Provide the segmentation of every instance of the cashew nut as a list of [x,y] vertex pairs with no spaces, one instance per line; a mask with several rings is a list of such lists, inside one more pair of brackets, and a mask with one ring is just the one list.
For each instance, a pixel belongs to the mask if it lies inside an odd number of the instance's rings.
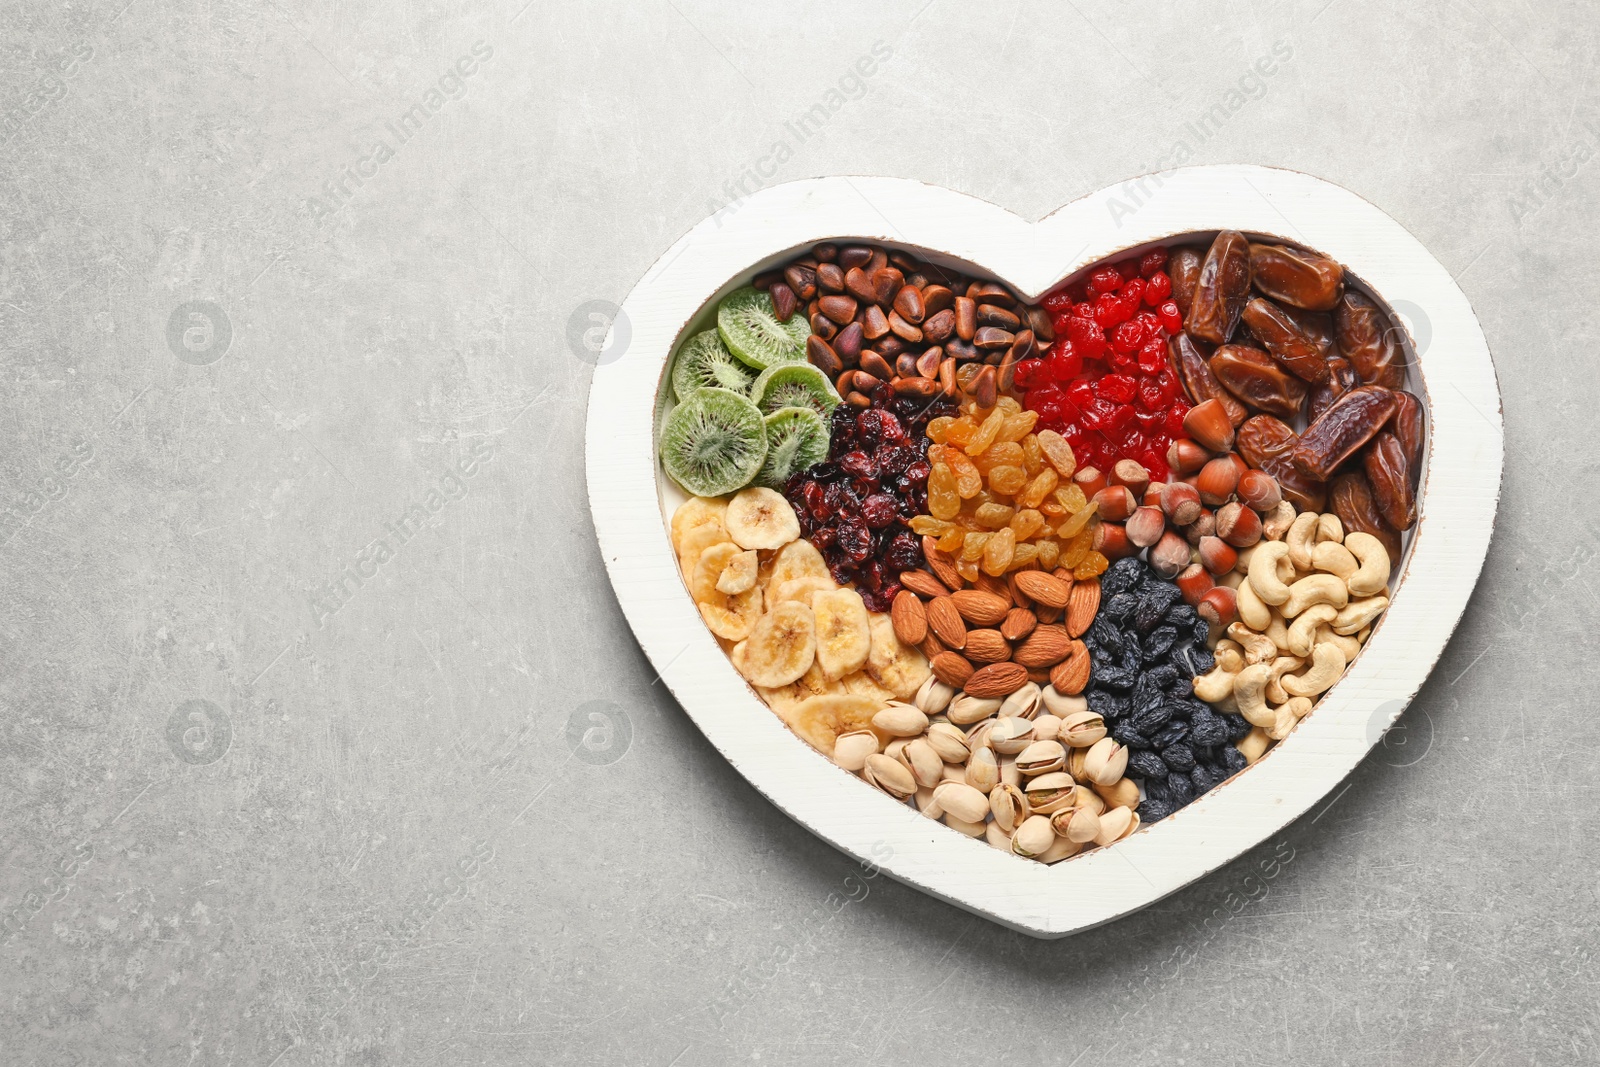
[[1240,622],[1233,622],[1227,629],[1228,636],[1236,641],[1243,647],[1246,666],[1270,661],[1278,656],[1278,647],[1267,635],[1256,633]]
[[1388,606],[1390,600],[1385,596],[1373,596],[1350,602],[1347,606],[1343,605],[1331,626],[1336,633],[1347,635],[1354,634],[1368,626],[1378,618]]
[[1290,589],[1290,596],[1280,605],[1280,611],[1285,617],[1292,618],[1315,604],[1331,604],[1336,608],[1344,608],[1348,602],[1348,593],[1345,583],[1333,574],[1314,574],[1296,581]]
[[[1331,642],[1339,646],[1346,656],[1347,663],[1353,660],[1362,647],[1359,639],[1335,633],[1328,623],[1317,627],[1315,636],[1314,645],[1326,642]],[[1309,609],[1313,611],[1319,609]]]
[[1312,666],[1302,674],[1292,674],[1282,677],[1282,688],[1291,696],[1314,697],[1329,689],[1341,677],[1346,665],[1346,659],[1341,648],[1329,643],[1316,646],[1312,651]]
[[1241,583],[1236,590],[1236,605],[1239,617],[1247,626],[1255,630],[1263,630],[1269,625],[1273,612],[1256,594],[1248,580]]
[[1345,536],[1342,522],[1335,513],[1324,513],[1319,516],[1317,526],[1315,540],[1319,542],[1327,541],[1342,542]]
[[1244,738],[1236,744],[1237,749],[1246,759],[1248,764],[1252,764],[1259,760],[1266,752],[1271,742],[1266,732],[1261,727],[1256,727]]
[[1358,632],[1356,638],[1359,645],[1364,645],[1370,636],[1372,629],[1371,624]]
[[1380,592],[1386,587],[1391,569],[1391,561],[1386,549],[1380,540],[1373,535],[1358,531],[1353,531],[1345,537],[1344,546],[1360,564],[1355,573],[1346,577],[1347,585],[1351,596],[1366,597]]
[[1268,707],[1265,697],[1265,688],[1270,676],[1270,665],[1263,663],[1258,663],[1247,667],[1235,677],[1233,694],[1240,713],[1253,725],[1264,727],[1271,726],[1276,720],[1276,714]]
[[1238,550],[1234,572],[1244,574],[1248,573],[1249,568],[1260,542],[1256,544]]
[[1316,512],[1305,512],[1298,516],[1285,536],[1284,541],[1288,547],[1290,560],[1300,569],[1305,570],[1311,569],[1311,549],[1317,526],[1318,516]]
[[1275,614],[1263,634],[1271,640],[1280,654],[1287,650],[1288,644],[1287,625],[1282,616]]
[[1264,540],[1275,541],[1282,540],[1296,518],[1294,506],[1288,500],[1281,500],[1274,509],[1262,516],[1262,536]]
[[1194,679],[1193,688],[1195,696],[1209,703],[1214,703],[1232,694],[1236,672],[1227,671],[1220,664],[1211,671]]
[[1278,705],[1289,700],[1290,696],[1282,689],[1281,680],[1283,675],[1301,669],[1305,664],[1304,658],[1293,656],[1279,656],[1271,662],[1271,675],[1265,691],[1268,702]]
[[1285,739],[1300,719],[1311,710],[1312,704],[1307,697],[1295,697],[1273,708],[1276,722],[1266,731],[1269,738],[1280,741]]
[[1332,604],[1318,604],[1308,608],[1297,617],[1288,632],[1287,650],[1293,656],[1308,657],[1317,641],[1317,632],[1319,627],[1332,623],[1339,611]]
[[1280,605],[1289,599],[1290,589],[1278,576],[1277,563],[1292,551],[1287,542],[1258,542],[1252,555],[1248,573],[1248,581],[1257,597],[1266,605]]
[[1230,673],[1237,673],[1245,664],[1243,658],[1243,650],[1239,643],[1228,638],[1220,639],[1213,653],[1216,665]]
[[1352,553],[1341,544],[1330,541],[1324,541],[1315,545],[1312,551],[1312,566],[1317,571],[1332,573],[1347,582],[1350,576],[1358,570],[1358,562]]

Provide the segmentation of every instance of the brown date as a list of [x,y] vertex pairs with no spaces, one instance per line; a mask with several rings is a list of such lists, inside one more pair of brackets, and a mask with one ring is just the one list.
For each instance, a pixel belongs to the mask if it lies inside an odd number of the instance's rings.
[[1328,380],[1329,370],[1320,345],[1280,308],[1269,300],[1258,297],[1248,300],[1242,314],[1242,319],[1249,332],[1266,347],[1270,355],[1288,371],[1305,381],[1316,385]]
[[1190,309],[1185,318],[1185,329],[1194,337],[1220,345],[1228,342],[1235,330],[1249,294],[1251,274],[1248,241],[1238,231],[1223,231],[1218,234],[1202,263]]
[[1316,342],[1325,358],[1332,358],[1336,355],[1333,318],[1329,312],[1314,312],[1286,306],[1280,306],[1280,310],[1296,323],[1302,331]]
[[1348,471],[1337,476],[1330,485],[1330,505],[1347,531],[1363,532],[1378,538],[1383,544],[1393,564],[1398,565],[1401,551],[1401,539],[1398,532],[1385,522],[1378,508],[1370,485],[1361,471]]
[[1171,297],[1178,307],[1181,314],[1188,315],[1197,286],[1202,263],[1202,256],[1199,249],[1189,246],[1173,250],[1169,258],[1167,270],[1172,282]]
[[1424,414],[1419,399],[1409,392],[1396,391],[1397,406],[1388,428],[1398,439],[1410,470],[1413,488],[1419,475],[1424,443]]
[[1309,478],[1294,466],[1290,456],[1298,437],[1288,425],[1272,415],[1258,415],[1248,419],[1237,431],[1235,449],[1248,464],[1273,476],[1278,482],[1282,495],[1301,511],[1321,511],[1325,503],[1325,487],[1322,482]]
[[1312,311],[1332,310],[1339,298],[1343,269],[1338,262],[1316,254],[1279,245],[1251,244],[1249,250],[1253,283],[1258,291],[1285,304]]
[[1293,461],[1300,470],[1315,479],[1327,480],[1341,464],[1382,430],[1394,412],[1397,402],[1393,391],[1378,385],[1361,385],[1336,399],[1323,414],[1302,433],[1293,451]]
[[1409,466],[1398,438],[1390,432],[1380,432],[1367,448],[1363,460],[1363,466],[1378,510],[1388,524],[1400,532],[1406,530],[1415,522],[1415,503]]
[[1181,332],[1168,340],[1169,358],[1193,403],[1197,404],[1209,399],[1217,399],[1225,410],[1230,424],[1236,427],[1248,417],[1248,410],[1217,379],[1208,365],[1206,356],[1195,341],[1185,333]]
[[1342,357],[1335,356],[1328,361],[1329,377],[1328,381],[1314,387],[1310,392],[1307,403],[1306,413],[1309,422],[1315,422],[1337,398],[1356,386],[1359,382],[1349,362]]
[[1292,420],[1300,413],[1307,394],[1307,384],[1286,372],[1264,351],[1240,345],[1223,345],[1216,350],[1209,362],[1210,369],[1221,384],[1250,407]]
[[1346,289],[1338,302],[1334,315],[1336,341],[1340,354],[1347,358],[1363,382],[1398,389],[1404,385],[1404,354],[1399,342],[1399,329],[1384,312],[1359,293]]

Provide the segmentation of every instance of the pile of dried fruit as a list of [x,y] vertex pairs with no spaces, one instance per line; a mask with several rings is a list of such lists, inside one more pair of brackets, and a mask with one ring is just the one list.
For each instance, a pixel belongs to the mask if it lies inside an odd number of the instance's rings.
[[736,668],[796,734],[868,783],[962,833],[1043,863],[1116,841],[1192,802],[1281,742],[1348,667],[1387,605],[1390,573],[1414,518],[1424,435],[1423,407],[1405,386],[1400,330],[1325,257],[1224,232],[1206,245],[1156,249],[1089,270],[1031,307],[1001,284],[864,242],[825,243],[730,295],[718,308],[718,329],[691,336],[677,352],[670,381],[678,401],[662,431],[662,466],[696,496],[674,514],[671,533],[690,592]]

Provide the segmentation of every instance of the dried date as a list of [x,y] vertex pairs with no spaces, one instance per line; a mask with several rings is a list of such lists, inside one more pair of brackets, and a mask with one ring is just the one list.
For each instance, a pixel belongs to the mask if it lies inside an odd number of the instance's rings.
[[1230,424],[1236,427],[1249,415],[1244,405],[1217,380],[1197,342],[1186,333],[1180,332],[1168,340],[1169,359],[1195,405],[1211,398],[1218,400],[1226,411]]
[[1167,268],[1171,281],[1171,298],[1184,316],[1188,315],[1197,286],[1202,264],[1201,250],[1191,246],[1178,248],[1171,253]]
[[1257,415],[1247,420],[1238,430],[1235,447],[1239,455],[1251,466],[1271,474],[1278,482],[1282,495],[1301,511],[1321,511],[1326,501],[1325,487],[1322,482],[1308,477],[1293,464],[1291,454],[1298,437],[1286,423],[1271,415]]
[[1320,480],[1328,479],[1341,464],[1381,431],[1394,412],[1397,403],[1393,391],[1378,385],[1362,385],[1336,399],[1323,414],[1302,433],[1292,452],[1293,463],[1308,476]]
[[1378,511],[1389,525],[1399,531],[1407,530],[1415,522],[1415,500],[1412,487],[1412,475],[1400,441],[1392,432],[1380,432],[1366,449],[1363,466]]
[[1307,311],[1289,306],[1280,306],[1280,310],[1298,325],[1302,331],[1316,342],[1324,358],[1328,359],[1336,356],[1333,317],[1329,312]]
[[1250,407],[1292,420],[1300,413],[1307,395],[1307,386],[1303,381],[1287,373],[1266,353],[1261,350],[1240,345],[1225,345],[1218,348],[1209,361],[1211,371],[1222,385]]
[[1214,344],[1226,344],[1232,336],[1249,295],[1251,275],[1248,241],[1238,231],[1222,231],[1217,236],[1202,263],[1190,309],[1185,318],[1185,328],[1191,335]]
[[1397,329],[1385,313],[1364,296],[1346,288],[1334,311],[1335,338],[1340,354],[1347,358],[1362,381],[1398,390],[1404,383],[1404,360]]
[[1280,308],[1269,300],[1258,297],[1248,300],[1242,314],[1242,319],[1249,332],[1266,347],[1269,354],[1288,371],[1305,381],[1316,385],[1328,380],[1329,370],[1320,345]]
[[1424,416],[1421,404],[1417,397],[1409,392],[1396,391],[1397,406],[1389,424],[1389,429],[1399,441],[1411,473],[1411,483],[1414,488],[1420,471],[1424,439]]
[[1398,532],[1387,524],[1380,513],[1371,488],[1364,474],[1359,471],[1349,471],[1340,474],[1332,481],[1329,494],[1331,507],[1347,531],[1360,531],[1378,538],[1385,548],[1392,562],[1398,565],[1401,551],[1401,539]]
[[1250,244],[1249,250],[1253,283],[1258,291],[1273,299],[1292,306],[1313,311],[1331,310],[1338,301],[1343,273],[1343,267],[1335,261],[1313,253],[1278,245]]
[[1323,414],[1332,403],[1360,383],[1347,359],[1336,356],[1328,361],[1329,379],[1311,390],[1308,398],[1306,412],[1309,421],[1314,422]]

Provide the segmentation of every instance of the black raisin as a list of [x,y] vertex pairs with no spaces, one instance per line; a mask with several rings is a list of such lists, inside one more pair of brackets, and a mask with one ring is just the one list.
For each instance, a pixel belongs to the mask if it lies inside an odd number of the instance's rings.
[[1163,759],[1154,752],[1147,750],[1130,750],[1126,772],[1134,777],[1159,779],[1167,777],[1169,770]]
[[1196,712],[1191,717],[1191,742],[1198,746],[1214,746],[1224,744],[1228,739],[1228,732],[1226,724],[1209,710],[1203,714]]
[[1174,718],[1152,738],[1152,744],[1159,749],[1184,741],[1187,737],[1190,729],[1188,722],[1180,719]]
[[1180,807],[1189,803],[1198,795],[1190,778],[1185,774],[1170,774],[1166,780],[1167,792],[1169,801]]
[[1204,645],[1208,642],[1209,636],[1209,624],[1203,619],[1197,618],[1192,628],[1192,633],[1194,641],[1200,645]]
[[1107,720],[1118,719],[1128,714],[1131,708],[1131,701],[1128,696],[1097,688],[1089,690],[1085,695],[1089,709]]
[[1172,718],[1173,706],[1164,703],[1155,705],[1142,711],[1135,711],[1132,716],[1132,720],[1139,732],[1147,736],[1153,736],[1170,722]]
[[1195,608],[1180,601],[1168,610],[1165,617],[1166,623],[1184,630],[1189,629],[1198,618]]
[[1119,623],[1125,622],[1132,614],[1138,604],[1138,599],[1134,594],[1125,592],[1111,597],[1105,601],[1100,609],[1101,615]]
[[1244,769],[1248,764],[1248,760],[1236,748],[1230,747],[1223,750],[1223,762],[1229,774],[1235,774]]
[[1147,633],[1161,622],[1168,609],[1181,595],[1176,586],[1166,582],[1159,582],[1150,584],[1140,591],[1139,604],[1134,617],[1135,626],[1142,633]]
[[1213,774],[1210,770],[1203,765],[1197,765],[1190,773],[1190,778],[1198,794],[1203,794],[1219,784],[1222,778]]
[[1144,658],[1146,662],[1162,660],[1172,648],[1178,637],[1178,632],[1176,628],[1168,626],[1160,626],[1151,632],[1143,643]]
[[1193,692],[1193,682],[1191,678],[1185,677],[1174,681],[1167,691],[1167,695],[1174,700],[1181,701],[1191,696]]
[[1222,717],[1228,726],[1229,740],[1236,743],[1241,740],[1251,732],[1252,725],[1240,715],[1235,713],[1223,713]]
[[1153,667],[1147,674],[1156,688],[1166,690],[1173,682],[1183,678],[1178,667],[1170,663],[1166,663]]
[[1152,743],[1137,731],[1130,717],[1111,722],[1109,734],[1113,739],[1131,750],[1148,749]]
[[1147,565],[1136,557],[1125,557],[1112,564],[1101,576],[1101,589],[1104,596],[1112,596],[1133,589],[1144,581],[1148,573]]
[[1177,806],[1172,804],[1169,800],[1150,798],[1141,803],[1137,810],[1142,824],[1152,824],[1163,819],[1177,810]]
[[1161,757],[1172,770],[1180,772],[1189,772],[1196,766],[1195,759],[1192,749],[1186,744],[1179,742],[1160,747]]

